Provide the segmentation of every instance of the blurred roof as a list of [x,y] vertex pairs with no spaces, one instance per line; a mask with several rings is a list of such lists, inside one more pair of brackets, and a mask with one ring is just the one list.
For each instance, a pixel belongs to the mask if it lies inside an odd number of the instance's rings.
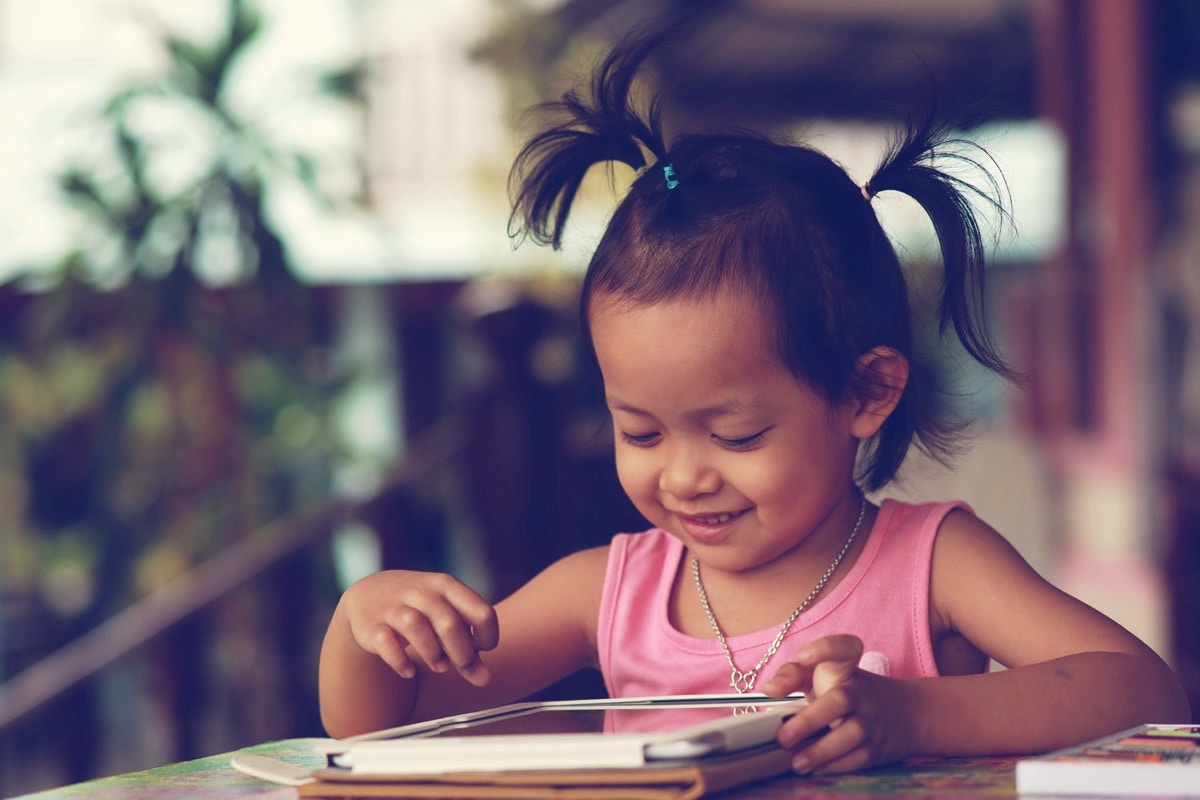
[[684,32],[678,42],[663,50],[658,65],[665,78],[686,78],[687,86],[676,91],[677,109],[696,122],[770,122],[795,118],[877,119],[895,116],[908,100],[926,101],[934,88],[940,101],[956,108],[970,106],[976,120],[1029,118],[1035,114],[1031,0],[634,0],[566,0],[541,13],[535,22],[550,34],[525,38],[525,45],[540,40],[550,60],[569,37],[586,28],[614,40],[634,25],[649,19]]

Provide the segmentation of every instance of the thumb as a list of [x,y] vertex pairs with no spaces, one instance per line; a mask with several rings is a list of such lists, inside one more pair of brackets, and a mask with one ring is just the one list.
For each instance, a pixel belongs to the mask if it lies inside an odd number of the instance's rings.
[[824,637],[805,646],[797,653],[796,662],[812,668],[812,694],[817,698],[832,688],[846,681],[856,670],[864,649],[861,639],[852,635],[844,634]]

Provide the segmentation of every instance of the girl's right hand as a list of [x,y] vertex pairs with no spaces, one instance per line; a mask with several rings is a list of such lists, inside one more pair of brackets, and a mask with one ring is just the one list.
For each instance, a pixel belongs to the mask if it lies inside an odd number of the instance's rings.
[[341,603],[355,643],[363,650],[376,655],[404,678],[415,678],[418,658],[434,672],[441,673],[453,667],[472,685],[483,686],[491,680],[492,674],[480,657],[480,652],[493,649],[498,644],[499,632],[495,609],[482,596],[453,577],[442,573],[391,570],[373,574],[356,582],[343,595]]

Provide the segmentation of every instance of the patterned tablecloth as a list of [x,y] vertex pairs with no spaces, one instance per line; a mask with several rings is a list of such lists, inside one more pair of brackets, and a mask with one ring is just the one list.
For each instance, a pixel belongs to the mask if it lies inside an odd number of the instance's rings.
[[[825,796],[846,800],[855,797],[903,796],[932,798],[943,797],[1015,796],[1013,759],[976,759],[923,760],[857,774],[807,778],[787,776],[751,786],[721,796],[729,800],[762,800],[799,797],[818,798]],[[57,800],[61,798],[86,798],[90,800],[138,800],[145,798],[212,800],[219,798],[255,798],[259,800],[295,800],[297,791],[241,774],[230,766],[230,753],[92,781],[24,796],[22,800]],[[313,751],[314,739],[293,739],[253,746],[247,750],[309,768],[319,767],[323,760]]]
[[[276,785],[240,773],[230,766],[231,754],[227,753],[116,776],[98,779],[65,787],[22,796],[21,800],[57,800],[61,798],[85,798],[92,800],[138,800],[145,798],[172,798],[202,800],[221,798],[254,798],[258,800],[296,800],[294,788]],[[314,752],[315,739],[295,739],[279,741],[253,747],[246,750],[315,769],[323,764],[323,758]]]

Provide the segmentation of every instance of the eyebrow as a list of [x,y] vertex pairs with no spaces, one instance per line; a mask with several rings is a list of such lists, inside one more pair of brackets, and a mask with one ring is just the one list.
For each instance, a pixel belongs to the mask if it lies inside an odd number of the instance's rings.
[[[733,399],[711,406],[695,409],[688,412],[689,416],[710,417],[731,415],[756,411],[762,408],[763,404],[759,402],[748,402],[737,399]],[[608,397],[606,401],[610,410],[621,411],[640,416],[653,416],[650,412],[624,402]]]

